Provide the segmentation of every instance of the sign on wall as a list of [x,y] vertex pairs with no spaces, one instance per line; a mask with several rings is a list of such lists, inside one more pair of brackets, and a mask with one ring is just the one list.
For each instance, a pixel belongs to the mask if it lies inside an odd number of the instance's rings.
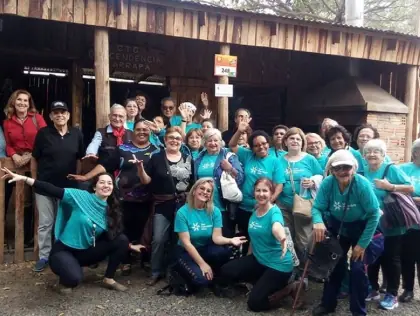
[[237,56],[224,55],[216,54],[215,57],[215,64],[214,75],[217,76],[221,76],[236,77],[237,75]]

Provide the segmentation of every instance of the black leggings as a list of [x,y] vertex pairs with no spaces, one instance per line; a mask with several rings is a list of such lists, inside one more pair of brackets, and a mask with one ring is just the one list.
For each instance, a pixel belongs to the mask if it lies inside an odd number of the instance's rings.
[[105,274],[105,278],[114,278],[115,273],[119,265],[122,261],[128,251],[129,242],[126,236],[122,234],[112,240],[109,240],[104,236],[96,241],[96,246],[84,250],[80,250],[68,247],[59,241],[54,244],[51,251],[49,259],[49,264],[53,272],[59,276],[60,284],[66,287],[75,287],[80,284],[83,278],[83,267],[98,263],[104,260],[108,257],[108,265]]
[[250,309],[255,312],[269,310],[271,307],[269,297],[271,295],[287,286],[292,273],[292,272],[287,273],[272,269],[260,264],[252,254],[229,262],[222,267],[221,272],[221,282],[225,282],[228,284],[233,284],[239,282],[249,282],[254,285],[249,296],[247,304]]
[[404,290],[409,291],[413,291],[414,287],[415,275],[415,268],[417,263],[417,269],[419,269],[420,263],[420,246],[419,248],[420,240],[420,230],[410,230],[403,236],[402,240],[401,261],[403,286]]
[[[236,213],[236,221],[238,226],[239,236],[245,236],[250,241],[248,231],[249,220],[253,212],[249,212],[238,208],[237,212]],[[249,243],[246,243],[242,245],[242,255],[244,256],[248,253]]]

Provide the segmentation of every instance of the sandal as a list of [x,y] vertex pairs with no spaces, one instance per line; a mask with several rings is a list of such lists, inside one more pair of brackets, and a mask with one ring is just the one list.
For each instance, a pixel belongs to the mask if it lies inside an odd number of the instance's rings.
[[126,292],[128,289],[128,288],[121,284],[115,281],[116,282],[112,283],[102,282],[102,285],[106,288],[112,290],[114,290],[122,292]]
[[125,276],[129,276],[131,273],[132,272],[131,268],[131,264],[123,264],[121,268],[121,275]]

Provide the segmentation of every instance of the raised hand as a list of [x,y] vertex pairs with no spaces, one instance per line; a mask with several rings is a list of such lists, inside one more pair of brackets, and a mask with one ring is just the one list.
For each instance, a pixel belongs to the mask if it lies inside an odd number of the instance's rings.
[[86,155],[82,158],[80,159],[83,160],[88,159],[97,160],[99,159],[98,156],[97,156],[93,154],[88,154]]
[[4,167],[0,169],[4,172],[6,173],[2,176],[2,179],[6,180],[7,179],[11,179],[7,182],[10,183],[11,183],[19,181],[23,181],[27,179],[27,177],[22,175],[17,174],[10,171],[8,168]]
[[78,181],[80,182],[84,182],[88,180],[88,179],[85,175],[69,174],[68,173],[67,179],[72,180]]
[[200,114],[200,116],[203,120],[206,119],[210,119],[212,114],[212,111],[208,110],[209,109],[204,109],[203,114]]
[[203,92],[201,94],[201,101],[205,108],[207,108],[209,106],[209,102],[207,93]]

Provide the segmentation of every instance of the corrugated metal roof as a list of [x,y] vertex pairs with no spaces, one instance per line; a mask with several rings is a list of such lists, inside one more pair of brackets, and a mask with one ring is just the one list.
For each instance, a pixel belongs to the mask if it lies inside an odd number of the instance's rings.
[[204,7],[219,8],[235,13],[235,12],[252,14],[263,17],[264,16],[271,17],[269,18],[277,17],[278,19],[311,23],[312,24],[318,24],[328,26],[344,27],[346,28],[363,31],[368,31],[381,33],[396,36],[401,36],[415,38],[420,38],[420,36],[415,36],[417,35],[411,33],[399,32],[391,30],[375,28],[371,27],[359,27],[342,23],[329,22],[305,17],[300,17],[284,15],[279,16],[274,14],[266,13],[256,13],[252,11],[244,9],[237,9],[225,7],[216,4],[208,3],[207,2],[203,3],[198,0],[167,0],[171,2],[180,3],[191,4]]

